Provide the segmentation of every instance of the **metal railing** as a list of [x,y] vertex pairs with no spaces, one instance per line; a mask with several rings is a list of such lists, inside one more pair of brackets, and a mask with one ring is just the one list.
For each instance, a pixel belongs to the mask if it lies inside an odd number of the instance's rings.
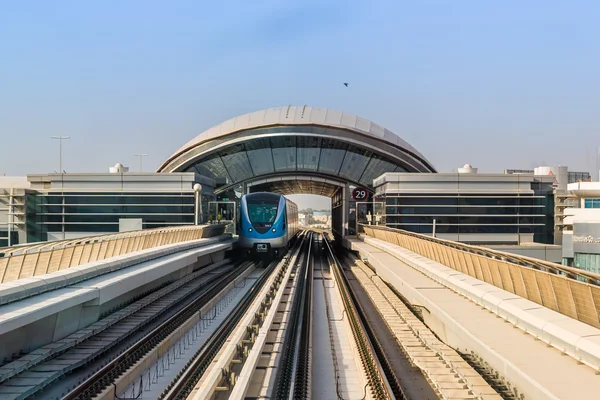
[[522,297],[592,326],[600,328],[600,274],[593,273],[553,263],[532,258],[436,238],[424,235],[386,227],[363,225],[364,233],[369,236],[394,244],[435,261],[453,269]]
[[207,225],[159,228],[83,238],[72,240],[0,249],[4,256],[0,258],[0,283],[4,283],[58,271],[96,261],[155,247],[171,244],[190,241],[222,234],[226,225]]

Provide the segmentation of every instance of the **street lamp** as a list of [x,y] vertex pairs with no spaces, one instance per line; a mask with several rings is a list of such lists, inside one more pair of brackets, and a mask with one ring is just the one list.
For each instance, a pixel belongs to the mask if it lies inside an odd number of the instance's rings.
[[62,161],[62,141],[65,140],[70,139],[70,136],[51,136],[52,140],[53,139],[59,140],[60,145],[59,146],[59,173],[63,174]]
[[199,225],[199,216],[202,217],[201,208],[201,204],[200,193],[202,188],[202,184],[198,183],[194,184],[193,188],[195,195],[195,225]]
[[142,153],[138,154],[134,154],[134,156],[140,157],[140,172],[144,171],[143,170],[143,157],[148,156],[148,154]]

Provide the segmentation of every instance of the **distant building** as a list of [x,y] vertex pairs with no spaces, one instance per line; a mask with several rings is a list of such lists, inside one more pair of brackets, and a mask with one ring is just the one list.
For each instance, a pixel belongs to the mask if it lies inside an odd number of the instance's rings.
[[25,231],[26,225],[26,215],[25,200],[30,184],[26,177],[8,177],[4,176],[0,178],[0,247],[8,245],[10,243],[25,243],[28,239]]
[[531,242],[554,244],[554,200],[553,189],[554,177],[525,174],[479,174],[476,169],[467,164],[456,173],[424,173],[418,174],[396,173],[385,173],[374,180],[375,194],[375,201],[385,203],[385,225],[391,227],[429,235],[433,235],[445,239],[477,244],[517,244]]
[[326,224],[331,218],[331,212],[327,211],[326,212],[320,211],[314,211],[312,217],[315,222],[321,224]]
[[529,170],[519,169],[505,169],[504,172],[506,174],[534,174],[534,170],[533,169]]
[[300,213],[299,212],[298,217],[299,224],[304,225],[308,225],[307,223],[307,219],[308,215],[306,214]]
[[568,184],[567,196],[569,207],[564,207],[563,231],[562,229],[563,239],[562,245],[563,251],[563,264],[576,267],[591,272],[600,273],[600,182],[580,182]]
[[194,189],[195,182],[202,184],[201,195],[203,221],[207,220],[208,202],[214,199],[214,181],[193,172],[175,173],[130,173],[127,168],[118,163],[107,173],[32,174],[20,179],[20,187],[10,186],[6,179],[0,181],[0,226],[0,246],[51,240],[75,238],[130,230],[194,224],[197,204]]
[[509,169],[504,170],[504,174],[526,174],[555,176],[555,183],[558,189],[566,190],[568,184],[583,181],[591,181],[591,176],[589,172],[568,171],[568,166],[540,166],[531,170]]

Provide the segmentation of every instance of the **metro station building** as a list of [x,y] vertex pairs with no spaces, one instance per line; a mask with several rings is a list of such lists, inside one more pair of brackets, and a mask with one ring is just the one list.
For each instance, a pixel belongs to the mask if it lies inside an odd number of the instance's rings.
[[[438,174],[433,165],[416,149],[398,135],[372,121],[340,111],[306,106],[286,106],[254,112],[230,119],[199,134],[166,159],[155,173],[133,173],[125,171],[111,174],[54,174],[28,175],[28,187],[3,192],[0,196],[0,247],[7,241],[23,243],[115,232],[135,226],[145,228],[204,222],[217,219],[236,220],[238,202],[243,194],[260,191],[288,194],[315,194],[331,198],[332,210],[331,221],[333,234],[338,238],[356,235],[360,223],[379,223],[426,234],[433,234],[433,218],[438,232],[451,239],[482,243],[519,243],[525,240],[538,240],[551,244],[551,236],[543,236],[554,220],[549,194],[552,184],[531,175],[473,174],[467,178],[453,178],[448,174]],[[366,199],[355,199],[352,192],[357,188],[369,194]],[[201,194],[194,191],[198,183],[202,185]]]
[[417,150],[396,134],[373,122],[360,117],[339,111],[305,106],[300,107],[290,106],[264,110],[239,116],[216,126],[202,133],[183,146],[162,164],[157,172],[164,173],[192,171],[214,179],[216,183],[215,194],[218,200],[239,198],[242,194],[259,191],[266,191],[284,194],[302,193],[322,195],[332,198],[332,231],[339,237],[356,234],[356,202],[350,197],[354,187],[364,187],[373,192],[373,179],[386,172],[431,173],[437,172],[432,164]]

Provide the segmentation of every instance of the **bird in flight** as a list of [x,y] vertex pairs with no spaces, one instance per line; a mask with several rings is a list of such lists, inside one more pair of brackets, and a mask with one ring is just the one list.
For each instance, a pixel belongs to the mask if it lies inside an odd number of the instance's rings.
[[344,87],[348,87],[349,85],[350,84],[346,82],[342,83],[346,86]]

